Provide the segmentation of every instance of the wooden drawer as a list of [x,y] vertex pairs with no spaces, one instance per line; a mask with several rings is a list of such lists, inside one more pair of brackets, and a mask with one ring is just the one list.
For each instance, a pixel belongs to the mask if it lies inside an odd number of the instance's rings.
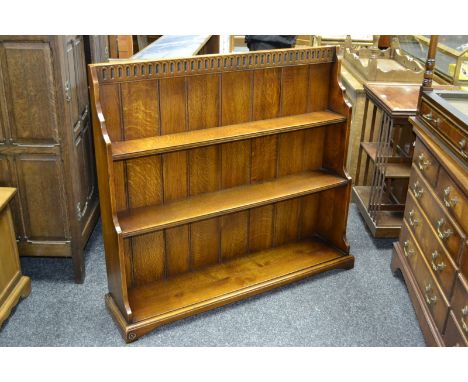
[[456,220],[464,231],[468,233],[468,199],[462,190],[457,185],[448,174],[442,166],[439,171],[437,186],[435,191],[439,199],[449,212]]
[[443,333],[449,309],[449,304],[437,282],[433,277],[423,256],[418,255],[415,264],[414,274],[415,278],[424,300],[434,320],[434,322],[438,330],[441,334]]
[[452,309],[455,316],[457,322],[465,336],[468,336],[468,286],[465,279],[461,276],[458,276],[457,280],[456,280],[453,294],[451,302]]
[[422,142],[417,138],[416,140],[414,152],[413,157],[413,162],[416,166],[421,172],[428,181],[431,186],[435,187],[437,179],[439,168],[439,163]]
[[455,150],[460,156],[466,158],[466,153],[468,150],[468,142],[466,141],[466,137],[462,130],[462,127],[455,124],[451,121],[445,118],[443,115],[433,108],[423,100],[421,106],[421,118],[443,137]]
[[[415,202],[412,192],[407,199],[407,204],[405,212],[405,217],[403,226],[407,225],[407,227],[411,229],[414,234],[414,238],[417,242],[427,262],[430,266],[435,277],[440,284],[446,296],[450,297],[458,269],[441,242],[436,236],[430,226],[428,221]],[[403,242],[400,243],[403,247]]]
[[407,221],[403,221],[402,227],[399,240],[400,241],[400,245],[407,260],[412,270],[414,271],[416,259],[419,251],[416,245],[416,240],[413,235],[406,222]]
[[446,330],[444,336],[444,340],[445,346],[450,347],[468,347],[468,342],[466,338],[463,334],[462,331],[456,322],[453,312],[451,312],[448,318]]
[[464,233],[451,217],[437,198],[429,184],[424,180],[417,168],[413,164],[412,169],[412,174],[410,180],[410,191],[412,195],[418,202],[428,219],[430,224],[433,228],[439,238],[447,249],[454,260],[458,262],[465,237]]

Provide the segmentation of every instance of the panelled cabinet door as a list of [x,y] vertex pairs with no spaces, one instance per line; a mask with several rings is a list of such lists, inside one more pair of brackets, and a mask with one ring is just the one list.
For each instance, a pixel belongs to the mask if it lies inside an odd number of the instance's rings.
[[10,134],[13,144],[19,145],[30,144],[54,144],[58,142],[57,117],[56,119],[57,107],[54,80],[51,48],[48,42],[37,41],[35,42],[8,42],[0,43],[0,58],[3,88],[6,103],[1,111],[9,117],[3,118],[3,122],[9,125]]
[[69,225],[66,207],[65,206],[65,193],[62,163],[58,156],[46,154],[21,154],[15,158],[17,174],[25,227],[25,235],[28,240],[33,241],[65,241],[70,238]]
[[[0,154],[0,187],[13,187],[17,188],[17,185],[13,176],[12,167],[12,163],[13,159],[9,156]],[[16,236],[19,240],[23,235],[23,227],[20,212],[19,197],[16,195],[9,203],[12,214]]]
[[75,43],[74,39],[67,36],[65,39],[65,57],[66,77],[64,85],[65,99],[69,109],[69,117],[70,129],[74,127],[79,120],[80,113],[78,99],[77,78],[75,58]]

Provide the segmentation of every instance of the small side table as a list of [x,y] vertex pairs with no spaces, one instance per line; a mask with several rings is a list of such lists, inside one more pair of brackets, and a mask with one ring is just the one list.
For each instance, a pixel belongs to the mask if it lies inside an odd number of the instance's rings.
[[353,198],[366,222],[374,237],[398,237],[401,229],[413,153],[413,147],[415,138],[408,118],[415,115],[416,111],[420,86],[419,84],[374,83],[364,85],[366,96],[363,121],[356,174],[353,190]]
[[23,276],[21,270],[19,256],[13,224],[11,211],[9,205],[10,200],[12,199],[16,192],[15,188],[0,187],[0,328],[10,314],[13,307],[17,305],[21,297],[24,298],[30,294],[31,289],[31,285],[29,277]]

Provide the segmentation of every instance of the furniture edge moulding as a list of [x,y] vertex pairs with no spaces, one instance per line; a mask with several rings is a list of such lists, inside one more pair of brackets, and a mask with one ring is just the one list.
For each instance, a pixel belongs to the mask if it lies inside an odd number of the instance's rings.
[[103,230],[106,234],[103,234],[108,284],[109,291],[121,312],[128,321],[132,321],[132,313],[129,302],[125,263],[123,249],[123,243],[122,232],[117,218],[113,176],[112,157],[111,142],[107,130],[105,121],[100,102],[99,83],[98,85],[96,70],[93,66],[89,66],[90,94],[91,96],[92,108],[93,132],[96,156],[96,166],[101,173],[106,176],[98,177],[99,195]]
[[280,49],[272,51],[253,52],[230,54],[214,54],[195,56],[196,57],[153,60],[129,60],[110,63],[101,63],[89,65],[97,71],[95,71],[100,84],[140,80],[147,80],[173,77],[246,70],[247,69],[263,69],[303,64],[301,65],[337,62],[336,47],[325,46],[327,47],[318,47],[294,49]]

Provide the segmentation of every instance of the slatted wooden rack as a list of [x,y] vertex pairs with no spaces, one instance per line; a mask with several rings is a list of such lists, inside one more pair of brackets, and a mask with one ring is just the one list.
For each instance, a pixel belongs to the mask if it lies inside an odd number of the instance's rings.
[[89,66],[93,104],[93,121],[109,292],[106,303],[127,341],[131,341],[162,324],[226,304],[320,272],[335,268],[352,268],[354,264],[345,235],[351,183],[344,166],[348,141],[350,110],[338,81],[339,65],[334,46],[226,55],[211,55],[172,60],[122,62]]

